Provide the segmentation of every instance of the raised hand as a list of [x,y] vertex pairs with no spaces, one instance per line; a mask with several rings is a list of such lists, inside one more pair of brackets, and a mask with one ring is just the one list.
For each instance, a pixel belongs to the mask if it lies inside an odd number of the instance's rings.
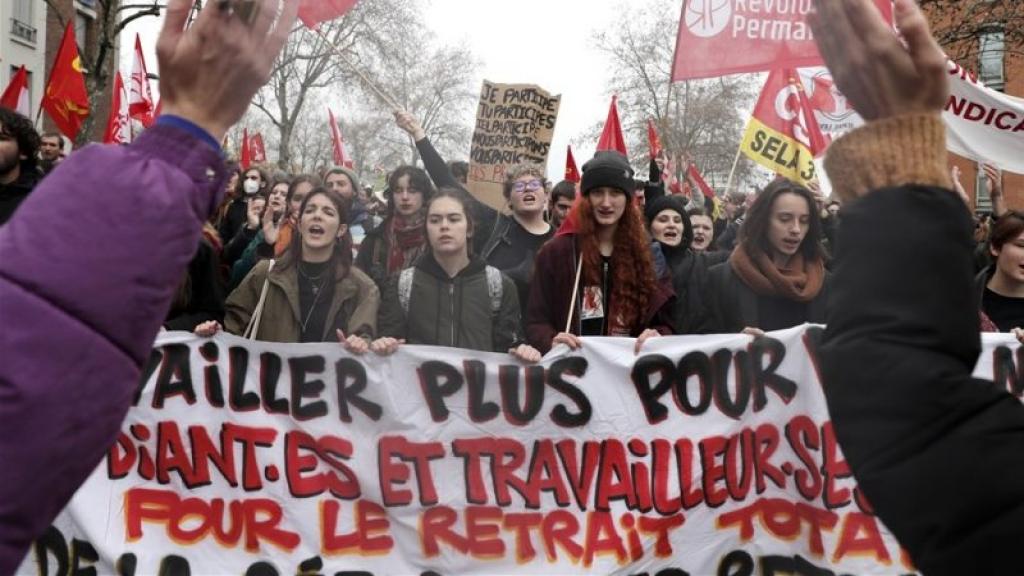
[[834,78],[836,85],[864,119],[870,121],[911,113],[940,113],[947,100],[949,90],[945,55],[930,33],[926,18],[913,0],[895,0],[895,17],[897,25],[906,43],[905,47],[884,20],[871,0],[815,0],[816,12],[808,16],[818,47]]
[[[168,0],[164,25],[156,46],[161,76],[161,92],[162,108],[165,113],[183,117],[203,128],[219,141],[230,127],[242,117],[256,91],[268,81],[274,61],[286,41],[296,16],[299,0],[283,0],[283,8],[278,15],[279,0],[255,0],[247,12],[220,8],[236,6],[231,0],[222,4],[209,3],[187,31],[185,25],[193,0]],[[252,14],[251,22],[245,15]]]
[[407,111],[403,110],[395,110],[394,113],[396,124],[399,128],[408,133],[416,142],[426,137],[425,131],[413,115]]

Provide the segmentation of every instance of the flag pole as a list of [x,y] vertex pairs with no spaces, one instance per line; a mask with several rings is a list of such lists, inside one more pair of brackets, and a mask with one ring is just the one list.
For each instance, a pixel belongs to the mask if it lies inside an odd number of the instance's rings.
[[734,177],[738,164],[741,155],[742,147],[742,140],[736,153],[728,178],[725,193],[728,194],[731,192],[732,185]]
[[342,51],[332,42],[327,37],[319,28],[312,31],[321,38],[336,56],[338,56],[345,65],[361,79],[365,86],[369,88],[381,101],[394,110],[400,110],[405,108],[396,103],[393,99],[365,74],[349,61]]

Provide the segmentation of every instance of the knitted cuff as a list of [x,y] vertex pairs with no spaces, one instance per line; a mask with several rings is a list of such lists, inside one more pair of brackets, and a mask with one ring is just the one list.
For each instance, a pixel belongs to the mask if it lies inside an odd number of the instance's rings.
[[909,114],[871,122],[843,136],[830,146],[825,162],[825,168],[835,192],[842,201],[849,201],[876,189],[913,184],[952,189],[952,184],[947,167],[947,154],[945,142],[945,127],[939,114]]

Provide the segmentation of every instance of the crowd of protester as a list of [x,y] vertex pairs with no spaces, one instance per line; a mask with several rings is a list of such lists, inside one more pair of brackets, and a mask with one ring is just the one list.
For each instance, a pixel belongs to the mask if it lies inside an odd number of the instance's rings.
[[[725,193],[717,219],[712,205],[685,185],[682,193],[665,192],[657,160],[651,161],[650,180],[636,181],[628,159],[614,151],[599,151],[583,168],[581,182],[560,181],[552,186],[542,166],[526,164],[509,168],[503,190],[508,209],[499,211],[476,199],[466,188],[466,163],[444,161],[412,114],[396,111],[396,125],[414,139],[424,168],[408,165],[393,167],[379,195],[348,167],[324,167],[317,173],[287,173],[268,165],[240,169],[229,163],[225,198],[205,224],[197,250],[175,295],[163,328],[209,335],[221,330],[261,340],[285,342],[340,341],[349,351],[391,353],[403,342],[513,353],[523,361],[536,361],[556,343],[578,349],[581,336],[636,336],[638,350],[650,336],[741,332],[756,335],[809,322],[825,323],[831,277],[830,267],[841,211],[839,199],[825,199],[815,184],[806,187],[779,177],[761,190]],[[999,171],[984,165],[993,211],[975,215],[977,292],[982,330],[1024,333],[1024,216],[1006,209]],[[28,120],[2,108],[3,141],[18,161],[0,165],[0,201],[5,218],[62,157],[59,137],[37,134]],[[950,171],[955,190],[968,202],[956,168]]]

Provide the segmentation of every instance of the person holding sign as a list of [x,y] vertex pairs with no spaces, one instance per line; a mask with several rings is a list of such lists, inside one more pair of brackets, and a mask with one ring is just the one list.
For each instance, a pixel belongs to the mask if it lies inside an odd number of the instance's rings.
[[711,313],[711,331],[717,333],[743,333],[757,335],[810,322],[823,323],[825,318],[829,279],[824,264],[824,252],[821,244],[822,228],[814,197],[810,190],[786,179],[776,179],[759,194],[748,211],[743,225],[740,229],[739,243],[727,260],[709,269],[705,297]]
[[380,332],[382,336],[372,343],[371,349],[378,354],[389,355],[402,343],[453,347],[487,351],[508,352],[518,359],[528,362],[540,361],[541,353],[525,343],[520,327],[519,306],[515,286],[507,276],[478,257],[470,255],[469,246],[475,227],[468,196],[458,189],[442,188],[427,204],[426,229],[430,249],[414,266],[403,270],[386,291],[380,319]]
[[0,298],[4,328],[0,333],[0,534],[0,574],[14,574],[32,541],[43,534],[83,481],[94,471],[116,439],[139,383],[142,368],[200,238],[203,223],[219,204],[227,177],[219,141],[244,114],[254,93],[264,84],[295,20],[298,0],[262,0],[256,17],[242,20],[239,13],[209,3],[186,30],[192,1],[169,0],[157,45],[163,114],[129,146],[90,145],[70,156],[33,190],[0,232]]
[[565,344],[575,350],[581,346],[580,336],[636,336],[636,351],[650,337],[672,333],[672,290],[657,281],[647,233],[638,209],[632,199],[635,188],[633,172],[625,156],[615,151],[599,151],[583,168],[581,187],[582,197],[557,236],[541,248],[537,255],[528,308],[526,335],[530,344],[545,353],[555,344]]
[[979,317],[972,274],[971,213],[951,188],[942,112],[950,92],[946,56],[930,34],[926,18],[912,0],[895,1],[899,39],[868,0],[816,0],[817,12],[809,18],[815,38],[839,89],[867,123],[833,142],[824,163],[843,208],[836,263],[835,288],[819,353],[822,386],[839,443],[860,487],[876,514],[897,538],[923,575],[1014,574],[1021,572],[1019,541],[1024,519],[1024,409],[1003,380],[997,383],[971,377],[980,353]]
[[[542,245],[553,237],[554,229],[544,217],[549,202],[544,167],[534,164],[522,164],[508,168],[503,186],[503,192],[510,214],[501,213],[470,195],[475,216],[480,225],[478,230],[490,230],[490,234],[482,234],[473,241],[483,260],[507,274],[515,283],[521,307],[521,315],[525,316],[535,255]],[[395,114],[397,125],[412,137],[431,177],[438,186],[448,186],[466,190],[465,186],[454,178],[445,162],[433,146],[419,122],[408,112],[398,110]]]
[[[315,188],[307,195],[300,207],[298,225],[290,246],[278,260],[262,260],[227,298],[224,328],[231,333],[274,342],[323,342],[338,339],[351,353],[365,353],[375,332],[380,298],[376,285],[361,271],[352,265],[351,247],[348,239],[346,202],[341,196],[324,188]],[[195,329],[196,335],[211,336],[221,329],[217,322],[206,322]]]

